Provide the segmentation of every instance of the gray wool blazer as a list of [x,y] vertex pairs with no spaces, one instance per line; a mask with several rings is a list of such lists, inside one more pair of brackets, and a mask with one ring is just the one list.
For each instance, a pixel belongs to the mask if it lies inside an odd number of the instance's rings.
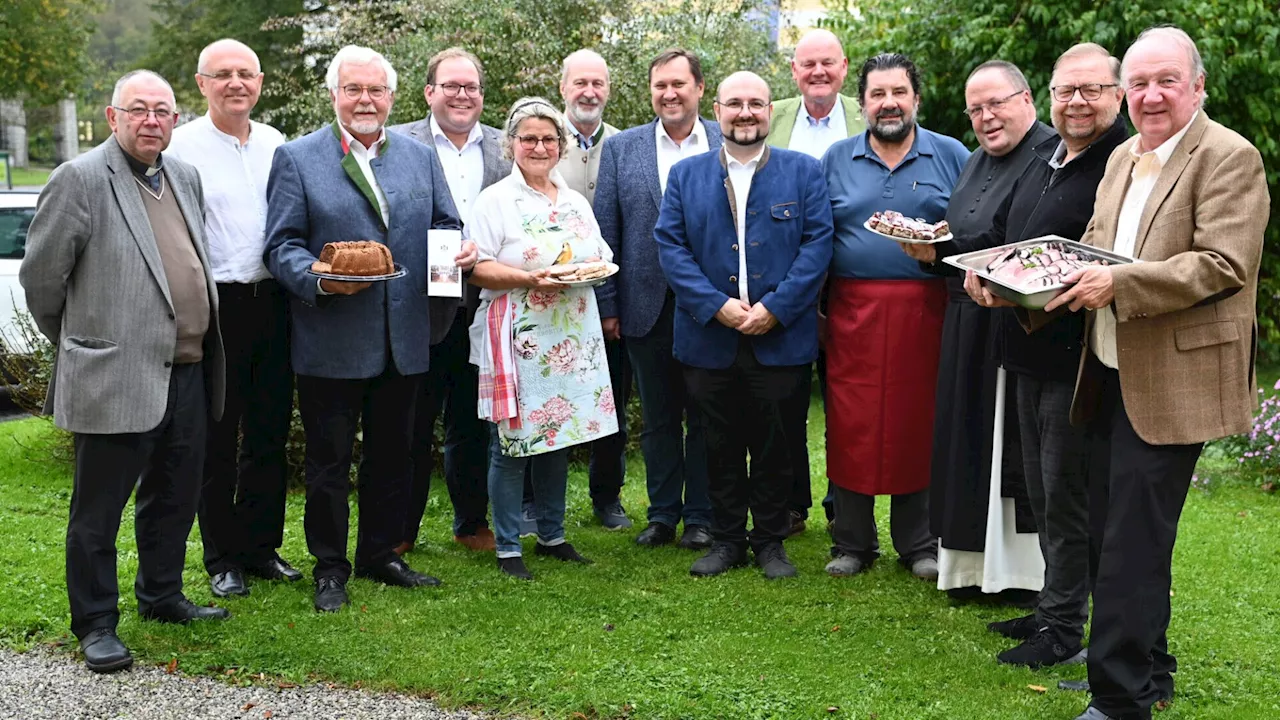
[[[511,161],[504,158],[502,146],[503,136],[502,131],[481,123],[482,138],[481,145],[483,167],[482,190],[510,174],[512,166]],[[430,299],[431,335],[430,344],[435,345],[444,340],[452,324],[459,303],[456,299],[433,297]],[[406,135],[422,143],[434,147],[429,116],[415,122],[389,126],[388,130]],[[464,288],[464,298],[469,316],[475,312],[478,306],[480,287],[468,284]]]
[[[20,277],[28,307],[38,328],[59,351],[44,410],[53,415],[57,426],[75,433],[109,434],[146,432],[158,426],[164,416],[177,335],[172,299],[157,244],[126,156],[113,136],[93,150],[55,169],[41,194],[29,230]],[[225,362],[219,326],[217,291],[206,253],[203,192],[197,169],[174,158],[164,157],[164,174],[181,210],[205,273],[211,317],[204,345],[204,366],[210,412],[216,420],[222,416],[225,386]]]

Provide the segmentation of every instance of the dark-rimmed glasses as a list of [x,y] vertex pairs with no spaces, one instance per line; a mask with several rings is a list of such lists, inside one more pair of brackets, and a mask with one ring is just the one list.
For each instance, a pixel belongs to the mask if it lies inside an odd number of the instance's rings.
[[1117,83],[1104,84],[1096,83],[1088,83],[1080,85],[1059,85],[1050,87],[1052,97],[1059,102],[1069,102],[1078,91],[1084,101],[1094,101],[1100,98],[1104,89],[1119,87]]

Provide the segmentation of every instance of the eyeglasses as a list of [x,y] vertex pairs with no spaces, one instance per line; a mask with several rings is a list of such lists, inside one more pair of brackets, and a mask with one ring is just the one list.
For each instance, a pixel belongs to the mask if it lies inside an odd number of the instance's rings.
[[370,99],[376,101],[382,100],[389,93],[389,88],[384,85],[371,85],[367,86],[354,84],[349,84],[342,87],[343,93],[347,99],[354,100],[361,98],[363,94],[367,91]]
[[990,110],[993,114],[997,114],[1008,102],[1025,91],[1019,90],[1004,97],[971,107],[965,109],[964,112],[970,119],[975,120],[979,119],[985,110]]
[[725,102],[715,101],[715,103],[735,114],[740,114],[744,106],[748,108],[752,114],[760,114],[764,112],[770,103],[756,99],[744,103],[741,99],[731,99]]
[[136,122],[141,122],[146,120],[149,115],[154,115],[157,122],[162,123],[166,122],[176,117],[177,113],[164,108],[151,109],[143,107],[126,108],[115,106],[109,106],[116,110],[127,114],[130,119]]
[[527,136],[518,136],[517,138],[522,148],[527,151],[533,151],[540,142],[547,151],[558,149],[560,139],[555,136],[550,136],[542,137],[526,135]]
[[211,73],[197,72],[197,75],[215,80],[216,81],[222,83],[230,81],[233,77],[237,78],[243,82],[249,82],[261,76],[262,72],[256,72],[242,69],[234,72],[227,70]]
[[1116,83],[1107,84],[1090,83],[1081,85],[1064,85],[1054,86],[1050,88],[1053,98],[1060,102],[1069,102],[1074,96],[1077,90],[1085,101],[1095,101],[1101,97],[1103,89],[1119,87]]
[[483,93],[483,86],[478,84],[468,84],[464,85],[449,82],[451,83],[438,83],[434,85],[441,89],[446,96],[451,97],[457,96],[461,92],[468,96],[475,97],[480,97]]

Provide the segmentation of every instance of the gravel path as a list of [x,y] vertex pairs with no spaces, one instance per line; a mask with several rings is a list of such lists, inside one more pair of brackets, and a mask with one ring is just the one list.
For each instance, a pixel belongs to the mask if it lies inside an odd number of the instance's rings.
[[464,711],[445,711],[426,699],[390,694],[380,694],[316,685],[282,689],[271,687],[234,687],[214,680],[167,673],[163,668],[135,666],[130,670],[108,675],[94,675],[70,657],[44,648],[20,654],[0,649],[0,718],[92,720],[227,720],[231,719],[278,720],[483,720],[483,716]]

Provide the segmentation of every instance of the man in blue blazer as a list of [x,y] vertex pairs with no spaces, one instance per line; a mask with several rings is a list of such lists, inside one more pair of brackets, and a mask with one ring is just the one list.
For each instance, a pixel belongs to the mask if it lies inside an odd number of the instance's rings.
[[[674,355],[684,365],[686,385],[702,419],[707,445],[714,544],[690,569],[694,576],[713,576],[745,563],[748,543],[767,579],[796,575],[781,543],[790,531],[789,505],[797,434],[805,434],[810,366],[817,354],[817,300],[832,253],[833,225],[827,186],[817,160],[801,153],[766,147],[772,109],[768,85],[755,73],[738,72],[722,81],[715,109],[725,139],[722,151],[681,161],[671,171],[655,233],[662,270],[675,294]],[[755,522],[748,535],[748,511]]]
[[[363,428],[362,467],[358,489],[360,512],[354,572],[394,586],[439,585],[438,579],[412,571],[397,554],[410,479],[414,399],[429,362],[431,326],[427,284],[426,229],[461,227],[435,149],[383,129],[394,99],[396,73],[383,56],[367,48],[347,45],[334,56],[326,77],[338,122],[277,148],[268,185],[267,246],[263,257],[270,272],[291,294],[291,363],[296,374],[300,413],[305,429],[307,498],[304,524],[309,550],[315,558],[316,610],[334,612],[348,601],[345,586],[353,566],[347,560],[349,470],[357,427]],[[406,277],[378,283],[322,281],[307,273],[327,242],[370,240],[386,244]],[[475,260],[474,244],[468,243],[458,261],[468,271]]]
[[603,237],[612,249],[621,271],[596,291],[606,339],[625,338],[641,404],[644,429],[640,443],[646,466],[649,501],[648,526],[635,539],[642,546],[659,546],[675,541],[677,525],[683,520],[686,528],[679,545],[695,550],[711,546],[711,510],[707,490],[706,451],[696,410],[687,398],[681,367],[672,355],[672,330],[676,304],[659,265],[654,230],[671,166],[682,159],[720,149],[721,129],[698,116],[698,104],[705,87],[699,58],[688,50],[674,49],[659,54],[650,64],[649,77],[652,105],[657,119],[609,138],[602,147],[594,210]]

